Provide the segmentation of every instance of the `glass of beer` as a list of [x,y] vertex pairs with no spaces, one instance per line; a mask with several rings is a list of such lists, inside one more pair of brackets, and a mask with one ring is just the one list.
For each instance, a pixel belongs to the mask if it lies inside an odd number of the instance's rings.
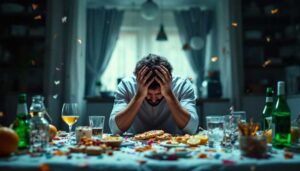
[[64,103],[62,109],[62,113],[61,115],[63,120],[69,127],[69,132],[70,134],[72,129],[73,123],[74,125],[77,121],[79,117],[78,106],[78,104],[76,103]]
[[92,129],[92,132],[93,136],[97,137],[98,138],[102,138],[103,131],[105,119],[105,116],[89,116],[89,124]]

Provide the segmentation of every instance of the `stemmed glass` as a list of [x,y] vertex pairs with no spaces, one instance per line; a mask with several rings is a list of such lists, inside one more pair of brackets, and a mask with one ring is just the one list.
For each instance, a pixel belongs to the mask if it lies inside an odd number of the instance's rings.
[[69,139],[71,136],[71,132],[73,124],[75,124],[77,121],[79,117],[78,106],[78,104],[76,103],[64,103],[62,108],[62,112],[61,115],[63,120],[69,127]]

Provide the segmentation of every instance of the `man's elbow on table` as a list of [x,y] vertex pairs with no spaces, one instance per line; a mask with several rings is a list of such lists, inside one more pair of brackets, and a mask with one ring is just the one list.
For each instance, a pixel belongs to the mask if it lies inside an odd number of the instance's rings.
[[193,116],[192,114],[187,124],[183,129],[183,133],[184,132],[188,134],[192,134],[190,135],[196,134],[196,133],[198,129],[199,120],[197,115]]
[[122,134],[123,132],[121,129],[120,130],[116,123],[116,117],[115,116],[111,116],[109,119],[109,126],[112,134]]

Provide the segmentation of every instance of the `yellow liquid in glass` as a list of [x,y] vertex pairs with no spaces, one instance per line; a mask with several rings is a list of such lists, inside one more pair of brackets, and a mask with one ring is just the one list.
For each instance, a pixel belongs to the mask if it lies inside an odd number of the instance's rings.
[[72,125],[77,122],[77,121],[79,117],[80,116],[62,116],[62,118],[66,124],[67,123],[69,126]]

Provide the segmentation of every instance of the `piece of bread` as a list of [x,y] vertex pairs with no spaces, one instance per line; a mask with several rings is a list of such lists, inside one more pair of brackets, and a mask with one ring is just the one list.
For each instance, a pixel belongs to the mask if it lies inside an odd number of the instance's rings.
[[104,149],[98,146],[90,146],[86,147],[86,151],[85,149],[87,155],[99,155],[103,153],[104,151]]
[[158,136],[160,136],[164,134],[164,131],[162,130],[150,130],[152,131],[148,131],[140,134],[136,134],[134,137],[134,139],[139,140],[146,140],[157,137]]
[[156,135],[155,140],[157,141],[161,140],[159,141],[166,140],[170,140],[172,137],[172,135],[168,133],[163,133],[165,134],[157,136]]
[[69,149],[71,153],[85,153],[86,147],[87,146],[82,145],[78,145],[80,146],[70,147]]

